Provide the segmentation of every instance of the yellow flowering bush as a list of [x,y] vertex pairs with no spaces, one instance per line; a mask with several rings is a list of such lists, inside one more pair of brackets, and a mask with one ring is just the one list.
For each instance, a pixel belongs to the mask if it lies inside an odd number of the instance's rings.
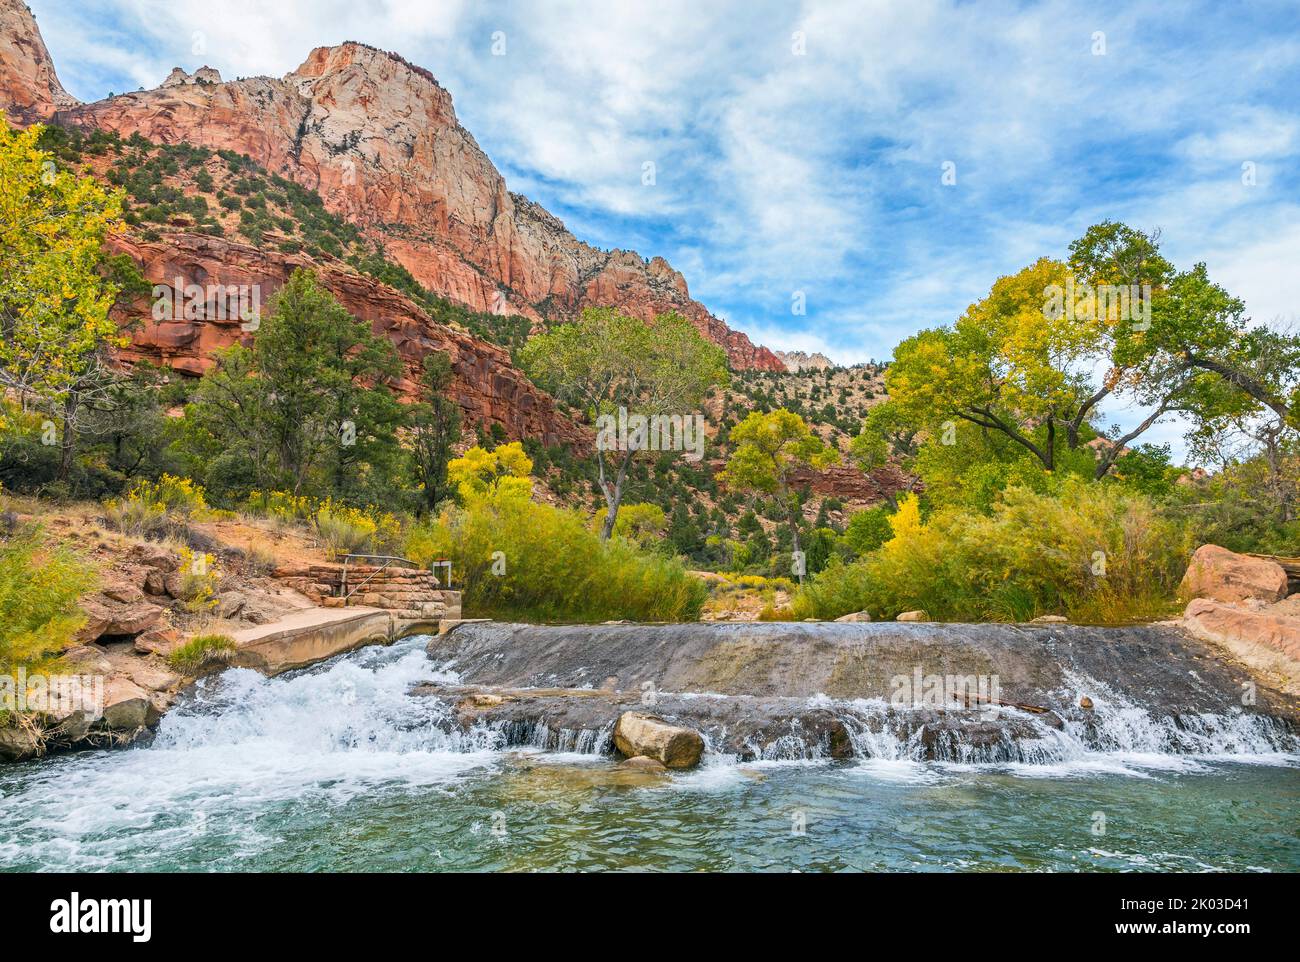
[[362,509],[336,503],[328,499],[316,510],[314,524],[329,557],[335,557],[350,553],[388,553],[398,549],[402,541],[402,526],[394,515],[372,508]]
[[124,533],[139,537],[159,536],[167,527],[170,514],[186,520],[197,517],[208,517],[211,513],[206,503],[204,489],[190,479],[165,474],[157,481],[138,479],[121,499],[111,499],[105,502],[106,519],[109,525]]
[[220,578],[215,566],[215,559],[211,554],[194,551],[188,547],[182,547],[180,551],[181,556],[180,577],[180,596],[187,610],[193,613],[197,613],[210,610],[218,604],[216,596]]
[[313,499],[282,491],[265,492],[253,490],[249,494],[243,506],[245,511],[256,516],[270,518],[281,521],[307,521],[312,519],[316,512],[317,502]]

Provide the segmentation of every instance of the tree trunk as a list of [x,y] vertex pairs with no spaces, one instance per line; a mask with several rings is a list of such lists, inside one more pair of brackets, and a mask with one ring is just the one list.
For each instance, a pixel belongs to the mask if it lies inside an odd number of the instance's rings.
[[598,452],[598,460],[601,488],[606,500],[607,508],[606,517],[601,529],[601,540],[608,541],[612,535],[615,525],[628,469],[635,452],[634,448],[629,447],[625,453],[613,484],[609,484],[605,479],[604,460],[603,452]]
[[67,482],[75,450],[75,424],[79,402],[78,394],[75,390],[69,392],[65,401],[64,408],[63,428],[60,442],[61,446],[59,468],[57,474],[57,481],[62,482]]
[[1286,402],[1272,393],[1262,382],[1243,372],[1210,358],[1199,357],[1188,352],[1185,356],[1191,366],[1216,373],[1260,403],[1268,407],[1281,417],[1284,422],[1291,418],[1292,413]]
[[1111,447],[1103,453],[1095,471],[1095,480],[1101,481],[1111,469],[1125,447],[1152,426],[1162,415],[1168,411],[1169,400],[1167,397],[1150,415],[1133,430],[1115,441]]
[[[791,524],[792,544],[793,557],[797,560],[801,554],[801,547],[799,535],[799,524],[801,512],[797,497],[790,492],[783,481],[781,487],[782,496],[786,502],[789,520]],[[802,584],[807,563],[800,565],[797,574],[800,583]]]

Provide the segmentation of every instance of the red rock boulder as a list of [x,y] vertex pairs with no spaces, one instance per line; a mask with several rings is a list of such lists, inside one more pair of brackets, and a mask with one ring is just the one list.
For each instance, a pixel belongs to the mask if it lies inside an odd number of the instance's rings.
[[1272,604],[1286,597],[1288,590],[1288,578],[1283,568],[1274,562],[1235,553],[1216,545],[1206,544],[1197,549],[1181,584],[1182,591],[1188,598],[1206,598],[1228,603],[1257,600]]

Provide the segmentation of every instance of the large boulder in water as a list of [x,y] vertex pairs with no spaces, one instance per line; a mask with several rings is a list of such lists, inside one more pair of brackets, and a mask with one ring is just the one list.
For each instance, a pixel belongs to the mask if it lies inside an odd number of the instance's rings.
[[680,769],[693,767],[698,763],[704,748],[703,738],[698,732],[685,728],[671,725],[658,718],[644,713],[628,711],[621,715],[615,727],[614,736],[615,745],[620,752],[629,758],[645,756],[658,761],[668,768]]
[[1206,544],[1197,549],[1182,582],[1181,588],[1189,598],[1206,598],[1222,602],[1232,603],[1255,599],[1269,603],[1280,601],[1287,596],[1288,582],[1286,571],[1274,561],[1238,554],[1216,545]]

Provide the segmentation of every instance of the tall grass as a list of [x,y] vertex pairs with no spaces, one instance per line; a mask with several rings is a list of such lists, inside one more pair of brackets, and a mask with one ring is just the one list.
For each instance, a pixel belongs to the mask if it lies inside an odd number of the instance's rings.
[[173,519],[187,520],[209,514],[203,487],[186,478],[165,474],[157,481],[137,480],[123,498],[105,501],[106,524],[125,534],[143,538],[160,539],[173,528]]
[[989,515],[962,509],[944,509],[922,522],[915,499],[908,499],[891,519],[893,538],[858,562],[832,565],[811,580],[791,603],[795,618],[830,618],[865,609],[876,618],[892,618],[904,610],[924,609],[934,619],[946,621],[1025,621],[1044,614],[1062,614],[1079,623],[1111,624],[1145,619],[1168,614],[1194,544],[1188,526],[1162,516],[1147,497],[1112,486],[1066,482],[1056,494],[1040,494],[1021,488],[1010,488]]
[[171,651],[167,658],[169,665],[186,676],[196,676],[206,668],[214,664],[226,664],[234,654],[236,649],[235,642],[228,635],[212,634],[204,634],[196,637]]

